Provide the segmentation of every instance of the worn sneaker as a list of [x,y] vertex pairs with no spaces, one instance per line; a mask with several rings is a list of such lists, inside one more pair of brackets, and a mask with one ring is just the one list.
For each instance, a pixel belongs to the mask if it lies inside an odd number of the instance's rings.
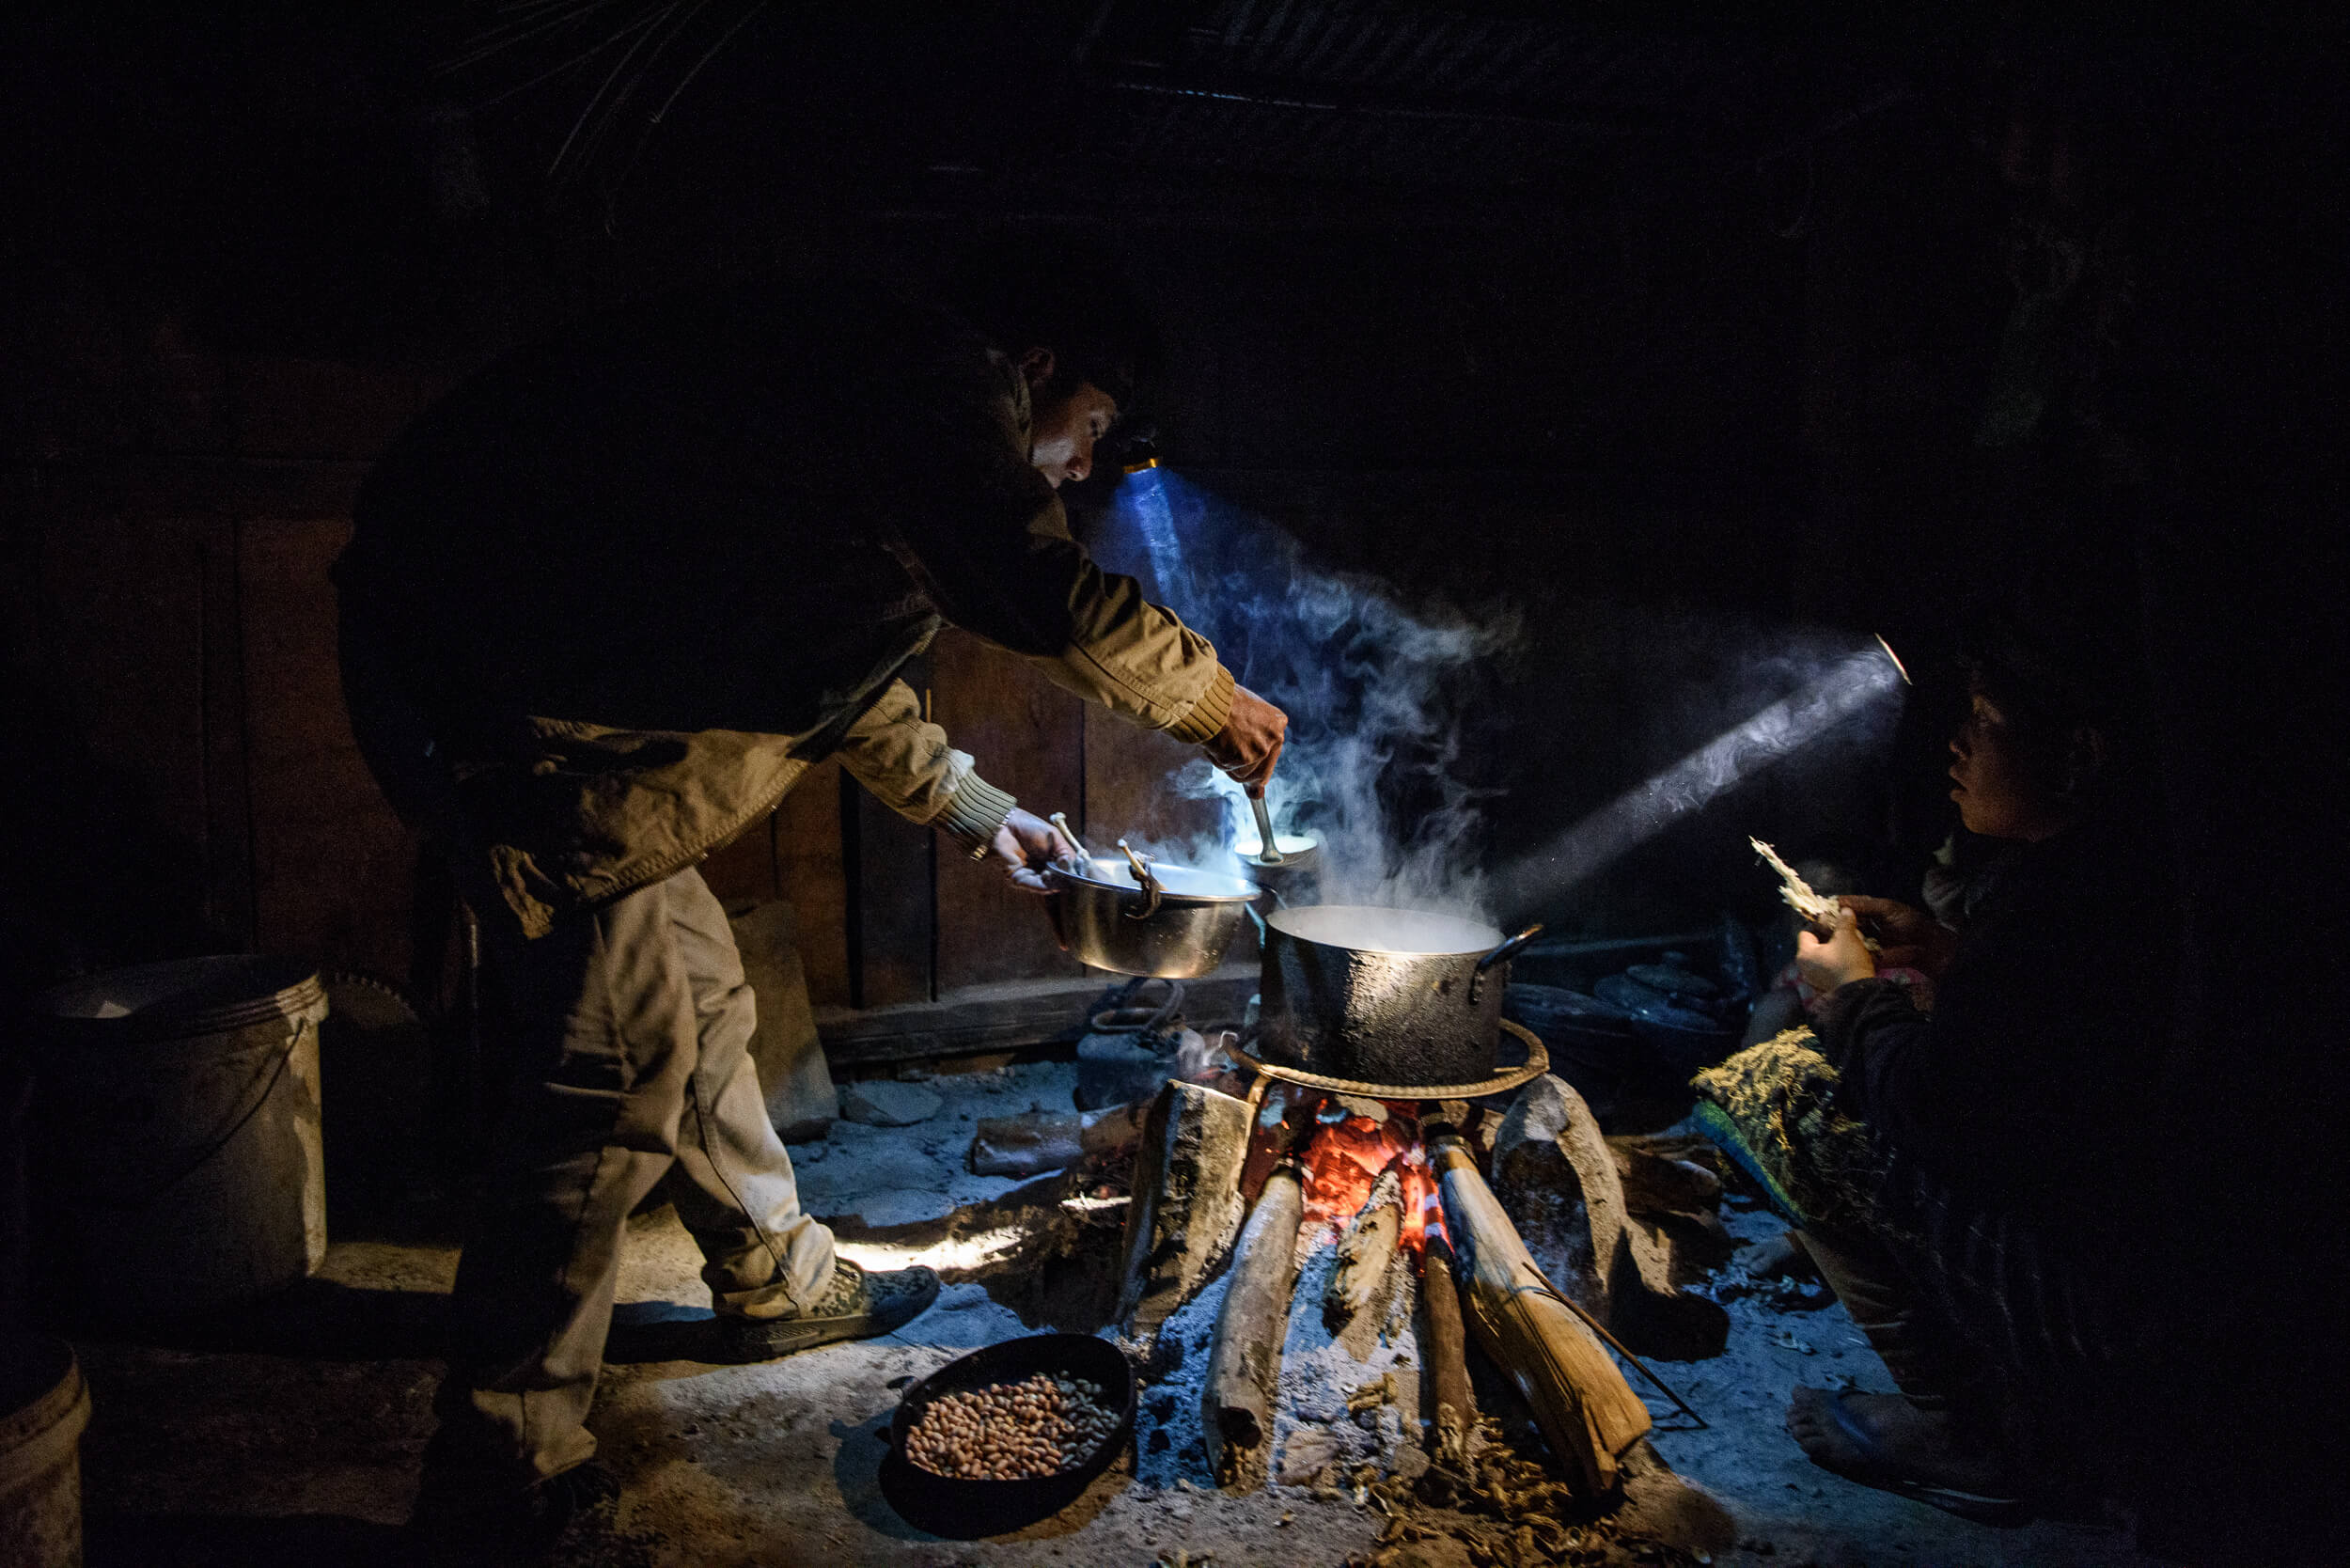
[[599,1461],[591,1460],[525,1489],[493,1493],[482,1490],[478,1477],[458,1468],[430,1466],[405,1531],[414,1559],[435,1568],[510,1568],[547,1561],[569,1530],[599,1520],[609,1525],[621,1489],[617,1476]]
[[796,1313],[772,1318],[724,1317],[716,1321],[710,1359],[738,1364],[773,1359],[828,1343],[873,1337],[893,1331],[929,1308],[938,1295],[939,1280],[932,1269],[918,1265],[892,1271],[869,1272],[844,1260],[836,1260],[834,1278],[817,1299]]

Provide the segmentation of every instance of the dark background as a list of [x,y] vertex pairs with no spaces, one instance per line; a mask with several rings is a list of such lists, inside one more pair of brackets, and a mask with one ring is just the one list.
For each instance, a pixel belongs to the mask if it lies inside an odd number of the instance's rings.
[[[1950,695],[1931,680],[1964,608],[2012,588],[2058,546],[2130,609],[2127,657],[2151,698],[2191,906],[2238,908],[2246,887],[2317,927],[2288,768],[2319,736],[2326,579],[2303,566],[2338,519],[2342,22],[2318,8],[2228,12],[2168,33],[1852,8],[1766,25],[1668,7],[1557,16],[1540,6],[1293,3],[977,5],[894,19],[756,3],[492,6],[385,1],[334,9],[249,3],[164,19],[100,7],[9,24],[1,436],[8,619],[8,911],[11,989],[121,958],[250,944],[390,970],[415,966],[406,855],[337,733],[321,571],[364,464],[416,406],[495,352],[612,301],[749,271],[845,261],[913,280],[974,233],[1074,234],[1120,256],[1166,325],[1172,370],[1153,407],[1172,470],[1296,534],[1318,567],[1375,576],[1408,604],[1525,619],[1526,635],[1464,691],[1464,774],[1493,795],[1481,843],[1496,857],[1556,831],[1790,688],[1774,655],[1887,634],[1925,680],[1888,751],[1828,745],[1737,790],[1548,912],[1571,929],[1652,928],[1728,903],[1763,912],[1742,837],[1867,843],[1902,880],[1949,824],[1936,761]],[[1104,508],[1113,478],[1071,492],[1081,526]],[[2210,940],[2254,962],[2245,924],[2217,920]],[[2039,291],[2044,326],[2017,334],[2018,300]]]
[[[1429,614],[1524,619],[1525,637],[1464,685],[1462,774],[1493,795],[1480,843],[1497,858],[1578,819],[1789,688],[1778,654],[1889,636],[1922,680],[1888,746],[1824,745],[1743,786],[1548,910],[1565,931],[1659,930],[1723,907],[1769,913],[1743,836],[1858,843],[1899,884],[1949,826],[1938,760],[1950,693],[1934,678],[1969,604],[2018,590],[2055,554],[2121,612],[2118,661],[2145,698],[2188,954],[2176,1038],[2153,1066],[2206,1091],[2203,1168],[2229,1172],[2205,1218],[2240,1257],[2304,1257],[2339,1051],[2340,636],[2345,23],[2338,7],[2215,8],[2160,28],[2048,22],[2033,8],[1823,8],[1780,24],[1730,23],[1707,8],[1306,0],[878,7],[374,3],[51,8],[0,37],[0,1002],[80,969],[194,951],[259,949],[446,988],[446,903],[360,767],[340,714],[325,577],[366,463],[426,400],[500,350],[617,300],[746,272],[842,262],[916,280],[953,245],[987,230],[1078,235],[1122,257],[1168,333],[1172,368],[1154,408],[1171,471],[1294,534],[1317,568],[1369,574]],[[876,925],[896,866],[936,890],[907,996],[1051,956],[988,946],[1001,912],[822,781],[711,874]],[[1028,799],[1080,797],[1098,824],[1151,806],[1153,773],[1115,776],[1083,718],[971,664],[948,643],[936,660],[940,713]],[[879,973],[819,917],[799,927],[818,1001],[870,1004]],[[2330,1318],[2289,1265],[2262,1285],[2275,1332]],[[1099,524],[1113,480],[1071,491],[1080,526]]]
[[[333,833],[272,847],[273,828],[366,789],[321,736],[270,752],[286,727],[252,687],[279,679],[333,722],[315,635],[268,663],[270,627],[321,614],[310,591],[333,541],[269,532],[272,519],[337,517],[366,462],[415,406],[496,351],[611,301],[751,270],[843,260],[916,279],[948,248],[984,230],[1077,234],[1121,256],[1166,324],[1173,368],[1155,408],[1174,469],[1295,532],[1318,565],[1376,575],[1406,602],[1526,618],[1523,644],[1486,673],[1465,722],[1496,855],[1573,821],[1788,688],[1741,672],[1793,644],[1883,632],[1929,677],[1966,605],[2013,586],[2053,542],[2102,564],[2102,589],[2127,603],[2187,854],[2227,899],[2295,834],[2273,769],[2314,732],[2323,596],[2298,563],[2337,526],[2341,21],[2317,8],[2232,12],[2162,34],[1856,8],[1769,26],[1663,7],[1561,22],[1541,6],[1295,3],[979,5],[893,21],[751,3],[492,6],[381,2],[341,8],[243,4],[164,19],[99,7],[12,24],[4,95],[9,206],[0,441],[8,510],[9,729],[29,761],[7,780],[12,981],[194,946],[267,945],[391,968],[407,956],[388,918],[287,892]],[[1937,758],[1948,694],[1927,682],[1889,756],[1796,760],[1668,835],[1553,914],[1595,930],[1767,897],[1739,860],[1744,831],[1875,841],[1904,878],[1947,824]],[[2065,245],[2088,259],[2019,347],[2008,325]],[[204,560],[172,605],[129,584],[152,552]],[[123,641],[182,635],[161,662],[189,678],[177,711]],[[200,752],[187,786],[157,782],[169,745]],[[1081,525],[1114,480],[1072,491]]]

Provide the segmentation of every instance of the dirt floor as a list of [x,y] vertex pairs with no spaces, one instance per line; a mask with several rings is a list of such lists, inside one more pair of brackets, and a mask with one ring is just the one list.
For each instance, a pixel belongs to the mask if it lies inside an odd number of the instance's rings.
[[[610,1367],[592,1425],[626,1488],[616,1520],[567,1541],[568,1561],[620,1568],[979,1564],[1042,1568],[1337,1564],[1371,1548],[1384,1519],[1374,1501],[1289,1483],[1236,1497],[1213,1490],[1188,1401],[1145,1389],[1136,1451],[1060,1515],[1011,1536],[963,1543],[929,1536],[898,1517],[876,1481],[897,1388],[967,1350],[1042,1327],[1093,1328],[1106,1305],[1120,1205],[1051,1177],[1027,1184],[965,1173],[963,1158],[976,1119],[1069,1105],[1074,1066],[1047,1061],[932,1080],[947,1104],[934,1119],[901,1129],[838,1123],[824,1142],[795,1148],[808,1207],[838,1219],[848,1255],[880,1267],[919,1258],[950,1278],[936,1306],[895,1336],[742,1369],[671,1362]],[[457,1260],[446,1242],[347,1240],[334,1246],[322,1277],[290,1299],[164,1343],[79,1342],[95,1405],[83,1450],[91,1568],[401,1562],[398,1528],[413,1499],[430,1417],[437,1313]],[[1891,1387],[1841,1309],[1784,1289],[1750,1291],[1734,1264],[1714,1281],[1732,1318],[1727,1351],[1708,1360],[1660,1366],[1709,1424],[1697,1431],[1660,1402],[1654,1453],[1730,1515],[1712,1563],[1992,1565],[2105,1568],[2145,1562],[2116,1529],[2047,1524],[1995,1530],[1841,1481],[1810,1466],[1779,1426],[1789,1390],[1799,1382]],[[692,1243],[666,1207],[632,1221],[621,1302],[707,1304]],[[1468,1561],[1457,1544],[1442,1539],[1408,1546],[1402,1561],[1441,1568]],[[1724,1217],[1741,1239],[1762,1243],[1779,1232],[1767,1213],[1732,1206]],[[1291,1353],[1340,1354],[1295,1324]]]

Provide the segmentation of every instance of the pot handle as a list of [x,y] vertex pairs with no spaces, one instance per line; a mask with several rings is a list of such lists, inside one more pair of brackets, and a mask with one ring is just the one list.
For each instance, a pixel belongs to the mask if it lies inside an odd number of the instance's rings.
[[1147,920],[1156,914],[1161,906],[1162,886],[1152,874],[1145,859],[1131,847],[1125,839],[1121,838],[1116,841],[1129,860],[1145,896],[1145,902],[1141,910],[1125,910],[1125,917],[1136,920]]
[[1475,972],[1481,975],[1495,965],[1510,958],[1544,929],[1543,923],[1535,923],[1504,941],[1479,959],[1475,966]]
[[1544,929],[1543,923],[1535,923],[1504,941],[1482,956],[1475,964],[1468,995],[1469,1005],[1476,1006],[1481,1002],[1483,987],[1488,971],[1512,955]]

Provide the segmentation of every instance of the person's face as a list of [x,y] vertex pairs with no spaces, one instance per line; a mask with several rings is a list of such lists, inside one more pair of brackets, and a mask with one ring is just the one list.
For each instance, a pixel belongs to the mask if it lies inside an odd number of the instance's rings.
[[1052,379],[1054,365],[1051,350],[1032,349],[1020,361],[1033,395],[1030,462],[1056,489],[1065,480],[1084,480],[1091,471],[1095,445],[1118,417],[1118,403],[1112,396],[1089,382],[1080,382],[1066,398],[1048,398],[1042,394]]
[[2070,823],[2070,809],[2033,778],[2007,718],[1988,697],[1978,691],[1971,694],[1969,713],[1949,744],[1955,759],[1948,771],[1955,785],[1950,793],[1967,831],[1990,838],[2035,841],[2051,837]]

